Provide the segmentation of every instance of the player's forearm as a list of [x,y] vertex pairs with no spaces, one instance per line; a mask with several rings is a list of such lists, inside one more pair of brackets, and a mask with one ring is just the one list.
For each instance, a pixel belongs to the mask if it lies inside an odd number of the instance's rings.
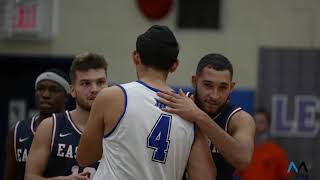
[[249,155],[248,147],[244,146],[234,138],[231,136],[215,123],[206,113],[202,113],[197,119],[195,122],[202,131],[205,135],[206,134],[211,141],[222,156],[234,167],[240,170],[246,168],[250,162],[251,158],[250,153]]
[[80,166],[87,166],[92,164],[96,162],[101,159],[102,155],[102,148],[100,148],[101,144],[99,142],[97,145],[97,141],[94,141],[89,138],[86,137],[86,135],[82,135],[79,146],[78,145],[77,156],[76,158]]
[[25,176],[25,180],[63,180],[66,178],[61,176],[58,177],[46,178],[39,175],[31,174],[26,174]]
[[79,165],[79,166],[83,167],[85,166],[89,166],[89,165],[94,163],[95,162],[99,160],[98,158],[92,156],[88,157],[87,157],[82,153],[78,153],[77,156],[77,158],[76,158]]

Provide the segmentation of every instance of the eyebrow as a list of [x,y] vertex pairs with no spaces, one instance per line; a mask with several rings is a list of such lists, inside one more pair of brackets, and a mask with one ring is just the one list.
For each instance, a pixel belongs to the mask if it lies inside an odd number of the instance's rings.
[[104,77],[98,77],[100,78],[92,79],[82,79],[78,80],[81,82],[88,81],[93,81],[106,80],[106,78]]
[[230,84],[223,82],[219,83],[224,86],[228,86]]
[[[215,84],[215,83],[209,80],[204,80],[201,82],[206,83]],[[228,83],[224,82],[220,82],[219,85],[228,86]]]

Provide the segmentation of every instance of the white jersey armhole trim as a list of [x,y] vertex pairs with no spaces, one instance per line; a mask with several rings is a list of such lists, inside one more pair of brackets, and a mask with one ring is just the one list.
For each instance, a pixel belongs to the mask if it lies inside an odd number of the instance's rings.
[[76,126],[76,125],[73,121],[71,117],[71,115],[69,111],[65,111],[65,112],[67,116],[67,118],[75,131],[78,133],[79,133],[80,137],[82,134],[81,130]]
[[51,151],[52,151],[53,146],[55,138],[56,130],[56,123],[57,119],[56,121],[56,115],[54,114],[52,115],[53,125],[52,131],[51,146]]
[[34,122],[36,118],[36,116],[33,116],[31,122],[30,126],[32,126],[30,128],[34,136],[35,133],[34,128]]
[[121,85],[117,85],[122,91],[124,94],[125,99],[124,100],[124,109],[122,113],[117,122],[117,123],[110,132],[104,135],[104,138],[106,138],[110,136],[116,129],[119,125],[125,114],[127,110],[127,94],[125,90]]
[[17,156],[18,158],[16,148],[17,144],[16,146],[17,142],[17,130],[18,126],[20,123],[20,121],[18,121],[15,126],[14,133],[14,147],[15,157],[16,161],[18,161]]
[[237,108],[231,112],[227,120],[225,128],[225,131],[228,132],[228,127],[229,121],[233,115],[243,109],[240,107]]

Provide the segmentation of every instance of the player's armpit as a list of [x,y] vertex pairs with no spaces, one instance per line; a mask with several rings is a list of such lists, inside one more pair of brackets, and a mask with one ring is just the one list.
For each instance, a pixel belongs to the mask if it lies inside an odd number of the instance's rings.
[[48,161],[51,151],[51,145],[53,126],[53,122],[52,118],[47,118],[41,122],[34,136],[34,137],[31,148],[28,155],[26,166],[25,176],[25,180],[41,180],[46,179],[42,177],[42,176],[47,166]]
[[188,180],[202,180],[204,179],[209,180],[213,180],[215,179],[217,174],[215,165],[212,159],[209,147],[207,142],[204,136],[201,131],[197,128],[196,138],[191,150],[188,162],[187,169]]

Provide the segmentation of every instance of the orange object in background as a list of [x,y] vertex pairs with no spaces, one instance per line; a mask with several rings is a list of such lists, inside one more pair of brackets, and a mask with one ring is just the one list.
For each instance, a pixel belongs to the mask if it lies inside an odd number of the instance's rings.
[[288,157],[284,151],[280,146],[275,143],[271,141],[267,141],[266,143],[258,144],[255,145],[252,159],[251,163],[246,170],[238,172],[237,171],[237,175],[241,177],[242,180],[277,180],[284,179],[288,178],[290,174],[287,173],[287,170],[289,163]]

